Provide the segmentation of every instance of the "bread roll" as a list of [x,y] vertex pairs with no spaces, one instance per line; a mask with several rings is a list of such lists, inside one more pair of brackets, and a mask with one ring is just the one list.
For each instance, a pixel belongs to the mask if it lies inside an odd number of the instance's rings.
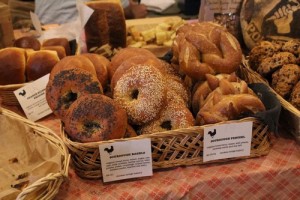
[[66,56],[71,55],[71,49],[69,43],[69,41],[65,38],[50,38],[52,39],[48,39],[44,41],[43,41],[42,45],[43,47],[48,46],[63,46],[65,48]]
[[41,46],[40,42],[35,37],[29,36],[26,36],[19,38],[15,40],[14,45],[16,47],[23,48],[27,48],[35,50],[35,51],[40,50]]
[[55,51],[45,50],[41,50],[39,51],[29,52],[26,67],[26,73],[27,79],[28,81],[32,81],[37,79],[51,72],[51,71],[55,64],[59,61],[59,57]]
[[62,46],[45,46],[40,48],[42,49],[40,50],[49,50],[56,51],[60,60],[65,57],[66,57],[66,52],[64,47]]
[[89,19],[85,26],[86,42],[89,51],[92,47],[99,47],[105,44],[109,44],[112,48],[125,47],[126,45],[126,29],[125,18],[122,6],[121,7],[120,1],[116,0],[105,0],[101,1],[94,1],[86,2],[86,5],[95,10]]
[[25,55],[25,50],[21,48],[13,47],[6,47],[8,48],[1,49],[0,52],[0,85],[14,84],[23,83],[25,82],[25,68],[26,64]]

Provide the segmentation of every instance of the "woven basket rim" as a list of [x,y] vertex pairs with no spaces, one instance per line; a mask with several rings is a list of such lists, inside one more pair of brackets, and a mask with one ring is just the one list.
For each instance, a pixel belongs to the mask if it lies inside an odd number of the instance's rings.
[[286,100],[281,96],[272,88],[271,88],[266,80],[261,77],[261,75],[256,72],[252,69],[251,69],[249,65],[249,60],[246,58],[248,57],[243,57],[243,61],[241,65],[245,67],[243,68],[250,73],[252,78],[256,79],[255,80],[265,84],[268,86],[269,86],[270,91],[274,93],[278,99],[285,109],[286,109],[298,117],[300,121],[300,110],[299,110],[289,102]]
[[4,85],[0,85],[0,90],[8,90],[17,89],[26,85],[26,83],[21,83],[19,84],[12,84]]
[[41,178],[34,182],[30,185],[24,188],[18,196],[17,199],[25,199],[27,195],[28,195],[37,189],[41,187],[45,187],[50,183],[54,181],[55,182],[56,182],[54,190],[57,191],[55,192],[51,191],[46,198],[54,198],[62,182],[68,177],[68,172],[70,160],[70,155],[67,148],[61,138],[50,129],[49,128],[37,123],[31,121],[21,116],[16,113],[5,108],[0,108],[0,115],[4,115],[15,119],[22,122],[26,125],[34,129],[36,134],[38,134],[43,137],[50,142],[57,147],[57,149],[61,155],[62,159],[62,162],[60,172],[47,174],[47,176]]
[[182,135],[186,134],[186,131],[192,132],[196,135],[200,134],[195,131],[203,129],[202,130],[206,127],[214,126],[218,125],[234,123],[250,121],[257,121],[262,123],[260,120],[254,117],[248,117],[237,120],[231,120],[217,123],[213,124],[209,124],[200,126],[195,126],[173,130],[161,132],[158,132],[150,134],[141,135],[134,137],[117,139],[102,141],[83,143],[73,141],[69,138],[67,134],[64,130],[62,123],[61,122],[61,127],[62,139],[68,147],[68,144],[77,147],[75,146],[86,148],[98,148],[98,145],[108,143],[118,142],[125,141],[142,139],[146,138],[150,138],[165,137],[169,136],[171,137],[175,135]]

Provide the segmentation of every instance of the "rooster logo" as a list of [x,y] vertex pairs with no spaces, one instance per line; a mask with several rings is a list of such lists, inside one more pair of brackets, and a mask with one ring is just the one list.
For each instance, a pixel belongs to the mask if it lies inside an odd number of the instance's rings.
[[110,148],[106,148],[103,150],[110,154],[114,151],[114,147],[112,146]]
[[213,138],[216,134],[216,129],[212,130],[214,131],[208,131],[208,134]]
[[24,89],[20,92],[19,93],[20,96],[25,96],[26,95],[26,91]]

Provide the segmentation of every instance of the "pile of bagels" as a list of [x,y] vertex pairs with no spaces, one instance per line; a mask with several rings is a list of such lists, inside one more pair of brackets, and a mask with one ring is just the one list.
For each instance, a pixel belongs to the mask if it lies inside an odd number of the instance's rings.
[[149,134],[190,127],[197,125],[203,125],[241,118],[254,113],[265,111],[265,107],[261,101],[243,80],[239,79],[235,73],[242,61],[242,53],[238,41],[223,27],[210,22],[183,24],[178,30],[172,48],[172,57],[169,62],[158,58],[151,52],[142,48],[128,47],[118,50],[111,59],[98,54],[89,53],[64,57],[52,68],[46,90],[46,98],[49,105],[55,115],[60,118],[64,125],[65,131],[72,140],[79,142],[92,142],[137,136],[141,134]]

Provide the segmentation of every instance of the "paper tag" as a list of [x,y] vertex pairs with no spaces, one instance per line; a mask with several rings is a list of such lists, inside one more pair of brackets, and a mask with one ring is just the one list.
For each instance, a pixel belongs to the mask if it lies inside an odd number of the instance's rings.
[[204,128],[204,139],[203,158],[203,162],[214,160],[229,158],[245,156],[249,156],[250,154],[252,135],[252,130],[253,122],[242,122],[240,123],[235,123],[225,124],[207,127]]
[[148,176],[153,176],[152,162],[151,145],[151,139],[145,138],[147,139],[125,141],[123,142],[118,142],[103,144],[99,145],[101,164],[103,177],[103,181],[107,182],[119,180]]
[[33,82],[26,84],[25,86],[14,91],[14,93],[24,112],[28,119],[33,120],[31,121],[36,121],[52,113],[52,111],[49,106],[46,100],[45,90],[49,79],[49,73]]

